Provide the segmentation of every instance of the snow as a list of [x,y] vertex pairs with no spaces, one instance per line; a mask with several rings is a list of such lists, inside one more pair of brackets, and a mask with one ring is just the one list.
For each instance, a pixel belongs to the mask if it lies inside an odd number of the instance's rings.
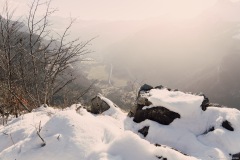
[[186,117],[193,116],[199,116],[197,115],[201,114],[201,108],[195,106],[200,106],[204,98],[203,96],[198,96],[190,94],[188,94],[178,91],[169,91],[166,89],[153,89],[148,93],[149,95],[147,96],[151,96],[147,99],[153,104],[151,106],[147,106],[143,108],[145,109],[150,108],[154,106],[163,106],[167,108],[172,111],[179,113],[182,116]]
[[[204,98],[203,96],[196,95],[184,93],[179,91],[169,91],[166,89],[153,89],[148,92],[140,95],[147,98],[153,105],[143,107],[145,109],[155,107],[162,106],[181,115],[181,119],[176,119],[168,126],[161,125],[155,122],[147,120],[139,124],[135,124],[135,132],[145,126],[150,126],[148,135],[145,139],[152,143],[156,143],[168,145],[185,153],[203,159],[209,159],[211,156],[211,159],[230,159],[229,154],[235,154],[240,152],[240,111],[236,109],[226,108],[208,107],[206,111],[203,111],[200,106]],[[229,121],[234,129],[234,132],[227,130],[222,127],[222,122],[226,120]],[[202,134],[212,127],[216,128],[215,130],[206,134]],[[166,135],[168,136],[158,137],[155,135]]]
[[[188,94],[179,91],[175,92],[164,89],[152,89],[145,95],[153,105],[144,108],[163,106],[181,115],[181,119],[176,119],[169,125],[162,125],[156,122],[150,120],[146,120],[140,123],[136,123],[117,107],[108,99],[102,96],[101,97],[111,108],[99,115],[92,114],[83,108],[78,109],[82,104],[76,104],[63,110],[54,109],[50,107],[41,107],[29,113],[12,120],[5,126],[0,126],[0,160],[46,160],[64,160],[68,159],[73,160],[77,160],[81,159],[88,160],[132,160],[136,159],[141,160],[156,160],[160,157],[172,160],[181,160],[179,159],[194,160],[201,159],[208,160],[231,159],[229,153],[234,154],[240,152],[240,111],[235,109],[210,107],[205,111],[202,111],[200,106],[203,100],[203,96]],[[235,130],[232,132],[222,127],[222,122],[227,119]],[[149,126],[149,130],[146,138],[137,131],[145,126]],[[43,147],[42,142],[37,133],[40,124],[41,129],[40,134],[46,143]],[[203,135],[203,133],[211,127],[216,129]],[[188,154],[189,156],[183,155],[182,153]],[[162,146],[154,146],[158,144]]]

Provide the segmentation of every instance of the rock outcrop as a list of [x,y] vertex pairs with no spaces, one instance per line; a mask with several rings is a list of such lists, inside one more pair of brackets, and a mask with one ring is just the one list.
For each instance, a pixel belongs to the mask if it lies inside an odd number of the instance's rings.
[[[168,109],[164,106],[154,106],[150,100],[149,99],[150,95],[148,94],[152,89],[156,89],[160,90],[165,89],[172,92],[178,92],[178,88],[173,90],[169,88],[165,87],[161,85],[157,86],[154,88],[151,86],[147,84],[144,84],[139,90],[138,95],[135,106],[132,107],[128,115],[131,117],[134,117],[134,121],[138,123],[143,121],[147,119],[155,121],[161,124],[167,125],[171,123],[174,119],[178,118],[182,118],[180,114],[175,112]],[[200,106],[199,104],[199,107],[204,111],[208,110],[207,109],[207,107],[211,106],[211,102],[210,104],[208,97],[201,93],[199,94],[187,93],[185,94],[190,94],[203,97],[203,99]],[[145,109],[143,108],[147,106],[153,106],[149,108],[147,109]]]
[[[145,84],[140,88],[136,103],[132,108],[129,114],[134,122],[136,128],[135,132],[142,134],[144,138],[157,146],[161,146],[168,145],[177,149],[173,149],[186,156],[188,155],[201,156],[201,154],[195,155],[188,151],[193,149],[188,144],[189,137],[192,137],[195,142],[195,137],[199,137],[196,139],[201,142],[194,144],[201,149],[202,144],[209,144],[213,138],[214,142],[210,144],[215,146],[210,150],[202,148],[205,154],[214,159],[219,159],[218,153],[220,148],[227,148],[229,153],[221,150],[221,158],[226,159],[232,158],[234,160],[240,160],[240,153],[237,152],[240,145],[236,142],[240,140],[236,135],[240,132],[237,127],[239,124],[240,112],[236,109],[224,107],[222,105],[210,103],[208,97],[203,94],[186,93],[168,88],[161,85],[154,88],[151,86]],[[163,159],[164,157],[160,155],[156,158]],[[179,147],[180,142],[183,147]],[[179,134],[174,134],[173,132],[177,132]],[[171,137],[167,138],[166,134]],[[220,141],[221,145],[216,142]],[[173,138],[177,141],[172,141]],[[162,135],[165,138],[161,138]]]
[[[177,89],[173,90],[172,90],[161,85],[157,86],[154,88],[151,86],[147,84],[144,84],[139,90],[138,95],[135,106],[132,107],[128,115],[131,117],[134,117],[133,120],[138,123],[139,123],[147,119],[150,120],[152,120],[159,123],[164,125],[168,125],[174,121],[174,119],[178,118],[182,118],[180,114],[170,110],[164,106],[154,106],[150,100],[149,101],[149,96],[151,95],[147,94],[153,89],[159,89],[157,90],[166,89],[169,91],[177,92],[178,91]],[[209,102],[208,98],[204,95],[204,99],[201,106],[202,110],[206,110],[209,104]],[[149,108],[145,108],[143,107],[148,107],[146,106],[152,106]]]

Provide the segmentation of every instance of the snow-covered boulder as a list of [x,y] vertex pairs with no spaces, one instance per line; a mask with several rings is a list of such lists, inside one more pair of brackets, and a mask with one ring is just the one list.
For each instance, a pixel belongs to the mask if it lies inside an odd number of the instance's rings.
[[91,106],[87,108],[87,112],[88,111],[94,114],[100,114],[108,110],[112,107],[116,107],[116,105],[112,102],[106,98],[104,97],[100,94],[99,94],[91,100]]
[[240,111],[236,109],[230,108],[212,106],[207,97],[203,94],[198,94],[186,93],[179,91],[170,89],[162,86],[159,86],[154,88],[146,90],[140,90],[139,93],[136,106],[132,109],[130,114],[132,117],[133,122],[131,128],[135,128],[132,130],[153,144],[157,144],[169,146],[185,154],[204,159],[228,159],[239,157],[240,147]]
[[[168,125],[173,122],[175,118],[181,118],[181,114],[180,114],[182,111],[182,114],[187,114],[189,110],[193,110],[196,109],[200,112],[200,107],[204,112],[209,106],[209,99],[203,94],[195,95],[191,93],[184,93],[177,90],[172,90],[161,85],[158,86],[154,88],[149,85],[145,84],[140,88],[136,102],[136,104],[131,110],[129,114],[130,117],[134,117],[134,121],[138,123],[143,121],[147,119],[152,120],[164,125]],[[189,104],[189,100],[193,103],[194,104]],[[178,105],[185,106],[187,108],[183,107],[178,106]],[[188,107],[188,110],[182,110],[181,112],[181,109],[187,109]]]

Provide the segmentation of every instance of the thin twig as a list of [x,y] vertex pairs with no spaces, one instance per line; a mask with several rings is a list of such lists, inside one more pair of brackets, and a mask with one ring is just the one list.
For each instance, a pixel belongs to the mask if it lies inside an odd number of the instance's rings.
[[42,129],[41,124],[41,120],[37,129],[36,127],[38,137],[42,140],[43,144],[42,142],[41,147],[44,147],[46,144],[45,140],[44,140],[40,134],[40,133]]

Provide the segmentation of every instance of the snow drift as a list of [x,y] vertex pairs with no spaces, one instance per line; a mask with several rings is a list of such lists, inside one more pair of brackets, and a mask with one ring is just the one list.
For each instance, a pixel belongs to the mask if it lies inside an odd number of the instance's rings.
[[[182,159],[191,160],[201,159],[205,160],[210,159],[216,160],[223,159],[233,159],[240,151],[240,111],[235,109],[214,107],[210,105],[203,109],[203,103],[206,97],[202,95],[195,95],[171,90],[163,87],[159,88],[151,88],[140,91],[136,107],[130,117],[119,109],[115,104],[99,94],[99,98],[109,106],[107,110],[96,114],[91,113],[78,105],[74,105],[64,110],[59,110],[48,107],[41,107],[32,112],[10,121],[7,126],[0,126],[0,160],[41,160],[45,159],[52,160],[67,160],[65,159],[77,160],[81,159],[88,160],[155,160],[159,159],[166,160],[178,160]],[[150,110],[150,115],[159,116],[171,120],[161,124],[161,118],[149,118],[145,111]],[[139,111],[146,117],[140,121],[136,121],[136,116]],[[40,137],[42,137],[46,144],[44,145]],[[169,112],[170,118],[164,115]],[[178,116],[172,117],[173,113]],[[39,137],[37,134],[40,128]]]

